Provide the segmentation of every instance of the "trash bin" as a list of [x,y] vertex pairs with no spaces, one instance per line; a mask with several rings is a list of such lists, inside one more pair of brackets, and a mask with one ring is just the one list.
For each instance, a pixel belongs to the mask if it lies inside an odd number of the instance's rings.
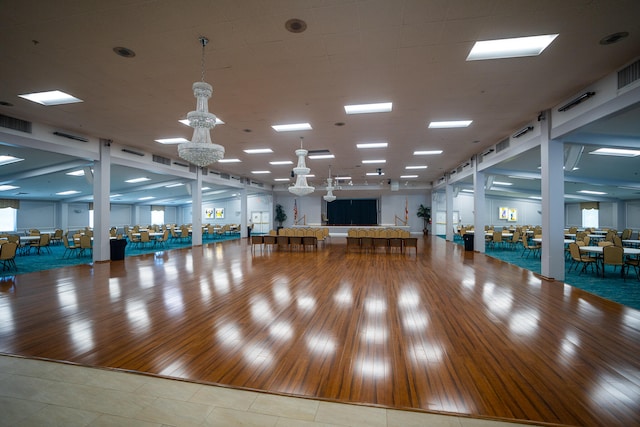
[[464,234],[463,237],[465,251],[474,251],[474,234]]
[[111,239],[110,242],[110,256],[111,260],[124,260],[125,254],[125,246],[127,245],[127,241],[124,239]]

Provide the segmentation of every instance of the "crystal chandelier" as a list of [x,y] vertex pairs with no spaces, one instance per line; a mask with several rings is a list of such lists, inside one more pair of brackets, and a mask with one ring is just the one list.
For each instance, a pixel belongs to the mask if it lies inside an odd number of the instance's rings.
[[201,167],[204,167],[221,159],[224,157],[225,150],[223,146],[211,143],[210,130],[216,126],[216,116],[208,111],[208,99],[212,96],[213,87],[204,81],[204,65],[205,47],[208,42],[207,37],[200,37],[199,40],[202,45],[202,56],[201,65],[202,81],[193,83],[192,89],[197,100],[196,111],[192,111],[187,114],[188,123],[194,130],[192,141],[178,145],[178,154],[181,158]]
[[335,200],[336,200],[336,196],[331,192],[336,188],[332,186],[331,168],[329,168],[329,176],[327,179],[327,194],[323,197],[326,202],[331,202]]
[[310,174],[310,169],[306,167],[305,160],[305,156],[307,155],[308,151],[302,148],[302,142],[303,138],[301,136],[301,148],[296,150],[295,153],[298,158],[298,162],[297,167],[292,170],[296,176],[296,182],[294,186],[290,186],[289,189],[290,192],[298,196],[305,196],[313,192],[315,188],[307,184],[306,175]]

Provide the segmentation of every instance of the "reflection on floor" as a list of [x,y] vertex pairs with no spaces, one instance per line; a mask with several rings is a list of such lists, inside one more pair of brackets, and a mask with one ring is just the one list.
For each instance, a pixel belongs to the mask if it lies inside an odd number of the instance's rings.
[[5,426],[165,426],[169,425],[180,426],[355,426],[405,427],[418,426],[455,427],[512,427],[522,425],[510,423],[334,403],[204,385],[130,373],[0,355],[0,425]]

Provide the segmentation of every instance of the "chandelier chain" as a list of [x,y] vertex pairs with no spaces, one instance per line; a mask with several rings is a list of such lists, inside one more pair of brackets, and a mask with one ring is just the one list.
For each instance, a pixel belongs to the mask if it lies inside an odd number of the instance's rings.
[[205,80],[205,47],[208,43],[208,39],[203,36],[199,38],[202,45],[201,66],[201,81],[204,82]]

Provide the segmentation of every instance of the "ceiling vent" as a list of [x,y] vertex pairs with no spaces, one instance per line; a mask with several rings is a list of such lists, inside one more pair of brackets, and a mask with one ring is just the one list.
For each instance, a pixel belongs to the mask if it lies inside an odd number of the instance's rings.
[[508,138],[505,139],[496,144],[496,153],[500,152],[510,147],[510,139]]
[[625,87],[640,79],[640,60],[638,60],[618,72],[618,90]]
[[220,173],[220,178],[228,180],[230,179],[230,175],[225,173]]
[[152,157],[152,161],[156,163],[160,163],[161,164],[170,166],[171,164],[171,160],[168,158],[154,154]]
[[2,127],[19,131],[27,133],[32,133],[32,123],[30,122],[8,116],[0,114],[0,127]]

